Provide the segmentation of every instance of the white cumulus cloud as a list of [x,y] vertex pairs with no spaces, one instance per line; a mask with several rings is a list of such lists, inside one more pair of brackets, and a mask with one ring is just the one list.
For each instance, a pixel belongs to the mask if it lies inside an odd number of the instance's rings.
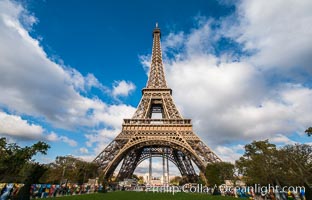
[[131,93],[134,89],[135,91],[135,86],[132,82],[128,82],[123,80],[121,81],[116,81],[114,86],[113,87],[112,94],[114,97],[121,96],[128,96],[130,92]]
[[11,115],[0,111],[0,135],[5,136],[7,136],[15,138],[26,139],[40,139],[43,135],[44,129],[39,125],[32,124],[28,122],[29,121],[23,119],[19,116],[15,115]]
[[270,1],[248,0],[242,0],[237,5],[237,11],[233,17],[237,17],[239,19],[238,23],[233,26],[228,23],[232,23],[232,19],[229,21],[225,21],[226,24],[224,34],[228,35],[240,43],[244,45],[244,49],[256,52],[254,56],[247,58],[256,65],[260,65],[264,68],[275,67],[279,68],[278,70],[282,71],[288,68],[304,68],[312,73],[310,65],[312,61],[311,57],[312,47],[311,42],[312,28],[311,24],[312,20],[312,13],[311,15],[312,3],[310,0],[303,0],[299,1],[293,0],[274,0]]
[[81,147],[80,149],[79,147],[79,152],[83,154],[88,154],[89,152],[87,148],[83,147]]
[[60,141],[66,143],[70,146],[73,147],[77,146],[77,142],[75,140],[71,139],[66,136],[59,136],[55,133],[53,132],[49,134],[46,137],[47,140],[49,141],[56,142]]

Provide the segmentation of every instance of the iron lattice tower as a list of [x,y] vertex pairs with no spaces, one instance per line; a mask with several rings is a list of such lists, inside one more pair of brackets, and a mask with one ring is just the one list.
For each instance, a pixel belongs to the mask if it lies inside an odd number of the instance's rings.
[[[163,66],[160,38],[161,38],[161,32],[156,23],[156,27],[153,32],[153,41],[152,58],[149,77],[146,86],[142,91],[142,97],[136,111],[131,119],[124,119],[121,132],[94,160],[104,172],[104,177],[107,178],[111,177],[118,164],[123,160],[120,170],[117,177],[120,180],[131,177],[137,166],[144,160],[153,157],[164,157],[174,163],[180,171],[182,176],[187,178],[191,181],[197,180],[197,176],[192,163],[195,163],[201,172],[205,173],[205,168],[208,163],[220,162],[221,160],[211,149],[202,142],[198,136],[194,133],[190,119],[184,119],[179,112],[174,103],[172,96],[172,90],[167,87]],[[158,118],[153,117],[156,113],[158,114]]]

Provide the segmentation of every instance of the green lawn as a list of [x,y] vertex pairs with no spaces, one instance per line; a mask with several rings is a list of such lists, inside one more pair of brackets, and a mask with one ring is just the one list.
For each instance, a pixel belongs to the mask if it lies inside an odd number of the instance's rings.
[[109,200],[208,200],[232,200],[236,199],[237,200],[237,198],[229,197],[217,196],[213,196],[205,194],[187,193],[175,193],[174,195],[171,193],[163,193],[141,192],[133,192],[119,191],[115,191],[117,192],[100,193],[92,194],[88,194],[72,196],[59,197],[57,200],[89,200],[87,199],[94,200],[104,200],[102,199]]

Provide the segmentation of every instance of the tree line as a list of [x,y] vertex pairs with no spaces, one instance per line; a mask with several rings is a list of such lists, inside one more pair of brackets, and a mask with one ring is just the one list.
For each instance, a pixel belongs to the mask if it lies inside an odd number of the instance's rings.
[[245,145],[245,152],[234,164],[225,162],[207,164],[206,174],[209,185],[213,186],[225,183],[225,180],[231,180],[235,183],[236,180],[242,180],[248,185],[252,186],[257,185],[267,186],[269,184],[272,186],[304,186],[305,188],[307,200],[308,199],[312,198],[312,146],[307,144],[298,144],[286,145],[278,149],[275,144],[269,143],[267,139],[263,141],[255,141],[250,144]]
[[47,164],[41,164],[32,159],[36,155],[40,153],[46,155],[50,146],[44,142],[40,141],[31,146],[21,147],[15,143],[8,143],[6,138],[0,138],[0,183],[24,183],[24,187],[21,188],[16,198],[22,200],[26,200],[30,199],[30,190],[31,184],[38,183],[51,183],[57,184],[69,182],[81,184],[88,181],[89,178],[95,178],[97,175],[98,168],[97,164],[83,161],[71,156],[60,156],[56,158],[55,162]]
[[275,144],[271,144],[267,139],[263,141],[255,141],[250,144],[245,145],[245,152],[234,164],[225,162],[207,164],[206,175],[210,185],[219,185],[225,182],[223,180],[235,180],[239,179],[243,180],[246,184],[251,185],[257,184],[264,185],[270,184],[275,185],[293,186],[312,185],[312,146],[307,144],[300,144],[286,145],[278,149]]
[[31,146],[21,147],[15,143],[7,143],[6,138],[0,138],[0,182],[8,182],[23,183],[29,178],[34,176],[36,170],[38,174],[36,178],[32,178],[32,183],[47,183],[58,184],[63,181],[69,181],[69,182],[81,184],[88,181],[88,179],[97,177],[98,165],[95,163],[87,162],[79,159],[72,156],[58,156],[54,162],[47,164],[42,164],[35,162],[32,158],[39,153],[46,155],[48,150],[50,146],[44,142],[40,141],[36,143]]

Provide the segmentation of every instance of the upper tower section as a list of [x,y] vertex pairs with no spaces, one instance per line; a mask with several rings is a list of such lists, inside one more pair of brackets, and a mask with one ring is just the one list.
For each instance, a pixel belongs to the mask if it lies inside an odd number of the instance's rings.
[[146,87],[148,89],[168,89],[166,82],[165,77],[162,60],[161,44],[160,42],[161,32],[159,28],[158,29],[158,25],[156,22],[156,26],[153,31],[153,39],[152,58],[150,72]]

